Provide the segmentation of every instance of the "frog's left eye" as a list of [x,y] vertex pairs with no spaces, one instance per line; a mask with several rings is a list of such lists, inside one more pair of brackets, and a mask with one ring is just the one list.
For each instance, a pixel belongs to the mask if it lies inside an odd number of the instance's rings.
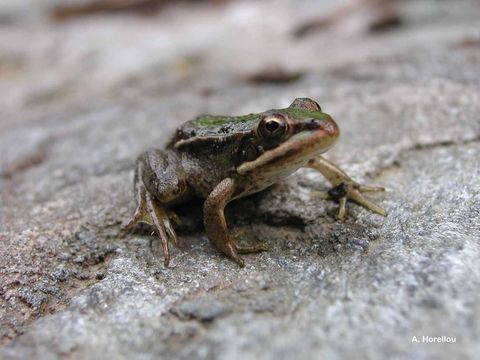
[[283,137],[287,130],[288,125],[286,119],[282,116],[276,115],[274,116],[268,116],[261,120],[258,127],[258,131],[261,136],[266,139],[279,139]]

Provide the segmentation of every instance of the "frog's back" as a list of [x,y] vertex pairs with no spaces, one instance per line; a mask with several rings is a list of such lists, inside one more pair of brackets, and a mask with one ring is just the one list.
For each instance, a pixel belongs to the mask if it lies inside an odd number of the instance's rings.
[[241,133],[249,132],[254,129],[260,114],[250,114],[243,116],[227,116],[201,115],[192,120],[186,122],[177,129],[173,141],[173,145],[178,142],[190,142],[195,139],[199,140],[203,139],[222,138],[226,139],[230,136],[236,136]]

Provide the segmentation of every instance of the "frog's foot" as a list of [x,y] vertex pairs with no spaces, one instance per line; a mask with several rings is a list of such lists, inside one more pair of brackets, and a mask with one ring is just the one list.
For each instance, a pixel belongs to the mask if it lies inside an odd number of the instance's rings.
[[333,186],[327,193],[320,193],[316,196],[326,199],[331,199],[338,202],[340,206],[338,214],[338,219],[343,219],[345,215],[345,209],[347,200],[351,200],[363,207],[373,212],[386,217],[386,211],[382,208],[364,197],[362,193],[371,192],[382,192],[386,189],[382,187],[372,187],[359,184],[354,181],[343,171],[330,161],[320,156],[309,161],[306,166],[314,169],[320,172]]
[[345,181],[330,189],[327,194],[329,198],[339,203],[339,211],[337,216],[340,220],[344,219],[347,199],[355,202],[359,205],[373,212],[383,216],[387,215],[385,210],[376,204],[372,202],[363,196],[363,193],[368,192],[382,192],[386,190],[382,187],[373,187],[361,185],[352,181]]
[[257,253],[270,250],[269,247],[265,244],[252,245],[242,246],[237,245],[233,240],[229,239],[224,242],[220,244],[216,242],[217,248],[229,258],[237,263],[240,267],[244,267],[245,263],[243,259],[238,254],[244,254]]
[[153,226],[160,239],[164,255],[164,266],[168,267],[170,259],[168,244],[168,241],[172,241],[176,245],[177,240],[175,232],[171,224],[169,216],[167,215],[167,211],[152,195],[145,191],[139,199],[137,208],[131,220],[127,224],[124,229],[129,230],[138,223],[142,222]]

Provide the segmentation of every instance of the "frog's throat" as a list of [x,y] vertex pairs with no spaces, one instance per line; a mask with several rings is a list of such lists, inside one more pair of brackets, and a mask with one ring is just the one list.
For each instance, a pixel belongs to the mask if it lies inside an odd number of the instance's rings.
[[237,169],[238,174],[243,175],[249,172],[260,168],[264,166],[280,164],[286,164],[297,160],[310,158],[326,151],[334,144],[338,136],[337,132],[333,137],[332,134],[322,129],[314,131],[303,131],[293,136],[276,148],[266,152],[253,161],[242,163]]

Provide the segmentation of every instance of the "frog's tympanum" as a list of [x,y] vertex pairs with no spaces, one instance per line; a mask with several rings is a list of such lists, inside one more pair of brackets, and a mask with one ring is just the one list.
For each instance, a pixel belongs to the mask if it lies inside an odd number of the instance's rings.
[[333,187],[325,195],[339,203],[338,219],[344,218],[346,201],[351,200],[371,211],[386,216],[385,210],[363,197],[363,193],[383,191],[383,188],[360,185],[335,165],[319,155],[332,147],[339,135],[338,126],[328,114],[324,113],[316,102],[307,98],[297,98],[288,108],[271,110],[261,113],[235,117],[203,115],[185,123],[177,129],[176,133],[164,150],[152,149],[140,155],[136,163],[134,186],[137,208],[126,228],[130,228],[137,223],[144,222],[153,226],[160,238],[164,254],[164,264],[168,267],[169,259],[168,241],[176,242],[176,236],[171,223],[175,216],[169,208],[174,205],[184,203],[193,197],[205,199],[203,210],[205,228],[208,237],[219,250],[239,265],[244,267],[244,262],[239,255],[267,250],[266,245],[238,246],[229,235],[223,209],[231,201],[260,191],[283,179],[302,167],[312,168],[321,173]]

